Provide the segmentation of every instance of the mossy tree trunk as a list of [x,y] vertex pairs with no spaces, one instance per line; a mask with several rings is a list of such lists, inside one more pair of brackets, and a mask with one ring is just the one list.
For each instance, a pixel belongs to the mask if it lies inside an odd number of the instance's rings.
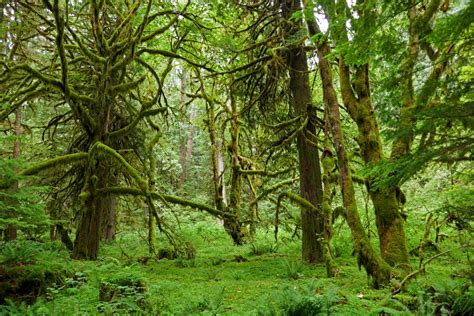
[[[21,129],[21,107],[18,107],[15,111],[14,131],[15,137],[13,148],[13,159],[19,159],[21,154],[21,142],[20,138],[22,130]],[[8,224],[4,232],[5,240],[9,241],[17,239],[17,227],[13,224]],[[15,190],[19,187],[17,182],[12,189]]]
[[[357,140],[365,164],[372,164],[380,162],[383,156],[382,145],[379,129],[371,98],[369,76],[369,63],[354,66],[353,72],[346,63],[344,56],[339,56],[339,74],[342,100],[350,115],[358,127],[358,136]],[[379,238],[381,254],[385,261],[393,266],[402,264],[406,266],[408,262],[408,253],[403,219],[400,214],[399,188],[393,187],[381,189],[372,187],[375,179],[368,178],[365,183],[372,201],[376,218],[376,222]],[[361,21],[371,20],[373,12],[363,4],[357,8]],[[349,42],[346,30],[341,28],[336,37],[336,44],[343,44]],[[342,18],[347,9],[347,4],[341,2],[333,13],[338,12],[338,19]],[[356,32],[363,34],[362,30],[356,28]]]
[[[117,196],[113,195],[109,195],[111,196],[104,197],[104,212],[105,210],[104,218],[102,222],[102,232],[101,239],[105,241],[110,242],[115,239],[116,230],[117,208]],[[113,186],[118,185],[118,180],[115,174],[112,177],[113,179],[110,184]]]
[[223,170],[220,166],[223,162],[221,158],[222,156],[221,152],[222,150],[222,146],[221,141],[218,137],[216,129],[215,114],[215,106],[213,100],[207,100],[207,118],[205,122],[207,126],[211,145],[211,157],[213,180],[214,190],[214,200],[215,206],[219,211],[225,212],[227,208],[227,204],[225,195],[224,180],[224,175]]
[[75,239],[73,251],[71,257],[74,259],[84,259],[95,260],[98,256],[101,233],[101,227],[103,219],[103,209],[104,205],[103,200],[97,192],[98,189],[106,187],[107,168],[94,158],[89,158],[85,182],[84,186],[80,195],[81,200],[80,215],[80,220]]
[[321,158],[323,180],[323,200],[322,209],[324,216],[324,234],[326,257],[326,272],[329,277],[335,276],[335,267],[332,258],[330,244],[332,236],[333,222],[333,215],[332,204],[335,187],[334,173],[335,163],[332,153],[329,146],[330,128],[328,119],[325,116],[324,137],[324,149]]
[[[5,37],[1,38],[2,46],[2,52],[7,56],[9,60],[13,60],[17,58],[16,53],[19,47],[20,36],[16,34],[15,28],[15,24],[19,24],[15,16],[13,21],[8,21],[2,35]],[[13,130],[15,137],[13,148],[13,152],[12,159],[19,159],[21,154],[21,142],[20,137],[22,133],[21,123],[22,119],[22,114],[21,105],[15,109],[15,120],[13,126]],[[8,224],[4,231],[4,239],[8,241],[15,240],[17,239],[17,226],[13,224]],[[6,0],[0,3],[0,22],[3,22],[3,11],[7,4]],[[18,183],[14,183],[12,190],[18,190]],[[12,5],[16,10],[18,6],[17,3],[13,3]],[[5,25],[0,23],[3,27]]]
[[[359,216],[351,172],[343,140],[343,133],[340,120],[339,105],[333,83],[332,72],[330,64],[327,58],[330,51],[327,41],[322,40],[316,42],[319,70],[322,82],[323,97],[326,109],[327,118],[329,121],[333,138],[340,178],[342,195],[344,206],[346,210],[346,219],[350,228],[358,258],[358,265],[364,267],[368,275],[373,278],[376,287],[382,284],[387,284],[389,280],[391,270],[387,263],[374,251],[366,234]],[[306,16],[309,32],[313,36],[320,33],[319,27],[312,14]]]
[[250,191],[250,196],[249,213],[248,215],[250,219],[249,230],[249,236],[252,241],[253,241],[256,235],[256,229],[258,221],[258,203],[257,194],[254,183],[255,183],[254,178],[253,176],[247,175],[246,177],[249,185]]
[[[324,237],[324,217],[322,211],[322,200],[323,196],[322,181],[316,133],[316,112],[312,103],[312,99],[309,81],[309,76],[306,52],[304,48],[304,41],[291,46],[288,51],[287,61],[289,69],[290,79],[291,103],[296,116],[301,116],[308,119],[307,124],[302,131],[298,134],[297,141],[300,181],[300,193],[303,198],[313,204],[314,208],[301,207],[301,214],[302,240],[302,254],[303,260],[309,263],[320,263],[325,261],[325,252],[322,240]],[[299,1],[295,0],[282,0],[283,16],[288,24],[286,36],[288,37],[296,34],[303,26],[300,22],[291,21],[292,15],[302,9]]]
[[230,91],[230,106],[228,109],[230,116],[230,134],[231,138],[229,146],[229,150],[231,161],[231,184],[229,194],[229,204],[228,211],[230,215],[229,217],[224,219],[224,226],[226,230],[230,235],[236,245],[242,245],[244,241],[244,236],[242,232],[242,224],[240,220],[241,205],[242,183],[241,165],[239,160],[240,132],[240,127],[239,116],[236,99],[233,91]]

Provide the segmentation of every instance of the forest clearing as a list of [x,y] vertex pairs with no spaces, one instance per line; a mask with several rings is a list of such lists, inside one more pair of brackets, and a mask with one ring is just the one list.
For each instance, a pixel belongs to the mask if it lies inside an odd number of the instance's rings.
[[0,315],[474,315],[474,264],[472,260],[474,204],[474,169],[473,36],[474,2],[465,0],[100,0],[2,0],[0,10]]

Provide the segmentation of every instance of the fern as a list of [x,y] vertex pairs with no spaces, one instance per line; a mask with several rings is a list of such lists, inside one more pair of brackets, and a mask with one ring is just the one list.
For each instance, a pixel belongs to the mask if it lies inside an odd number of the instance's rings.
[[11,241],[4,244],[1,250],[0,255],[0,264],[27,263],[31,263],[34,261],[35,257],[39,252],[36,243],[27,242],[23,241]]

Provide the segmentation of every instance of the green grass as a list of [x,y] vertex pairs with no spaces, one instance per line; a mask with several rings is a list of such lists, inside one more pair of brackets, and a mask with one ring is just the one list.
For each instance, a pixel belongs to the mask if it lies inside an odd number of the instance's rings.
[[[460,286],[467,280],[460,278],[451,278],[453,271],[464,269],[462,258],[452,257],[441,257],[428,266],[426,274],[420,276],[408,285],[406,292],[392,298],[389,288],[375,290],[371,288],[364,271],[358,270],[355,258],[350,255],[352,247],[350,243],[338,244],[340,255],[334,259],[339,273],[333,278],[327,278],[324,265],[308,266],[300,262],[300,241],[281,237],[278,246],[253,256],[255,250],[251,244],[239,247],[233,246],[221,227],[203,223],[183,228],[183,239],[191,241],[197,250],[196,258],[189,260],[182,258],[172,260],[150,260],[145,264],[138,263],[138,258],[147,255],[144,233],[121,233],[113,243],[103,245],[99,260],[92,262],[63,259],[69,270],[79,273],[79,281],[71,277],[58,287],[52,288],[35,305],[9,306],[8,314],[13,314],[84,315],[97,314],[100,309],[105,314],[130,314],[191,315],[195,314],[212,315],[304,315],[309,310],[327,315],[350,315],[387,313],[391,315],[406,315],[417,312],[418,308],[429,311],[439,307],[431,305],[435,296],[430,290],[449,299],[449,295],[458,295]],[[99,301],[99,287],[102,281],[112,283],[118,280],[142,280],[146,286],[146,292],[137,294],[132,288],[130,296],[124,296],[109,304]],[[272,245],[273,241],[261,231],[257,238],[260,245]],[[159,236],[158,247],[168,246],[163,238]],[[144,310],[137,306],[137,302],[146,302]],[[417,264],[416,258],[413,258],[413,267]],[[457,303],[465,308],[466,303]],[[245,258],[240,262],[236,258]]]

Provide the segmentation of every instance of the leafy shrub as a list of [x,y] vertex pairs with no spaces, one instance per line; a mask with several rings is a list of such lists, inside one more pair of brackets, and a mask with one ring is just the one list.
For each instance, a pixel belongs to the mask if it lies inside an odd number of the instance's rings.
[[245,277],[244,276],[242,272],[242,271],[236,270],[231,273],[232,278],[237,281],[241,280]]
[[218,276],[223,269],[219,269],[211,268],[206,271],[207,280],[212,281],[217,281],[219,280]]
[[7,265],[16,264],[23,264],[32,263],[39,252],[38,249],[38,244],[34,242],[24,241],[18,241],[14,240],[3,244],[0,251],[0,264],[9,264]]
[[69,290],[69,293],[74,293],[73,289],[78,289],[84,284],[88,282],[87,276],[82,272],[75,272],[71,277],[67,277],[61,284],[55,284],[51,287],[47,288],[46,297],[47,300],[52,300],[64,290]]
[[183,258],[190,260],[191,259],[195,259],[197,251],[196,252],[196,247],[190,242],[189,241],[185,241],[178,247],[177,252],[178,257]]
[[176,251],[171,248],[162,248],[158,250],[157,257],[159,259],[167,259],[172,260],[176,259],[178,255]]
[[226,259],[218,257],[216,258],[212,258],[211,261],[211,265],[214,266],[218,266],[226,262]]
[[474,290],[472,287],[470,290],[455,299],[453,305],[452,303],[451,309],[454,315],[474,315]]
[[252,243],[250,246],[250,254],[256,256],[260,256],[266,254],[272,253],[276,253],[278,250],[278,244],[274,243]]
[[223,286],[217,293],[213,296],[206,295],[196,304],[188,306],[188,307],[184,314],[194,314],[198,313],[200,314],[221,315],[224,310],[224,304],[223,306],[225,289]]
[[298,261],[284,260],[283,263],[285,270],[285,275],[290,279],[295,280],[300,278],[303,276],[302,272],[304,268],[304,265],[300,262]]
[[293,315],[297,316],[316,315],[331,315],[334,311],[337,304],[341,299],[337,293],[338,289],[335,287],[328,287],[324,293],[318,288],[313,285],[309,285],[299,289],[287,287],[281,293],[274,295],[271,299],[267,299],[267,303],[257,311],[257,315],[267,316],[272,315]]
[[38,301],[31,305],[27,304],[26,302],[22,302],[18,304],[13,301],[9,299],[6,299],[6,304],[0,306],[0,315],[16,316],[33,315],[53,315],[52,311],[46,306],[42,300],[38,300]]
[[49,219],[45,212],[45,205],[41,195],[47,191],[46,187],[37,186],[24,182],[18,187],[18,182],[30,179],[32,178],[28,176],[20,176],[17,171],[25,167],[25,163],[15,159],[0,159],[0,195],[0,227],[5,227],[11,224],[22,230],[29,235],[38,234],[45,231],[49,224]]
[[175,261],[175,265],[180,268],[192,268],[196,266],[196,263],[195,259],[187,260],[180,257],[178,257]]
[[97,307],[97,311],[109,314],[124,313],[128,314],[133,313],[138,313],[150,310],[152,309],[145,296],[146,288],[146,284],[139,278],[131,275],[127,277],[123,276],[112,280],[100,282],[99,291],[99,299],[101,302]]
[[388,298],[382,301],[381,304],[383,306],[378,306],[372,309],[370,313],[370,315],[401,315],[399,316],[406,315],[412,315],[408,307],[399,301],[395,299],[388,297]]

